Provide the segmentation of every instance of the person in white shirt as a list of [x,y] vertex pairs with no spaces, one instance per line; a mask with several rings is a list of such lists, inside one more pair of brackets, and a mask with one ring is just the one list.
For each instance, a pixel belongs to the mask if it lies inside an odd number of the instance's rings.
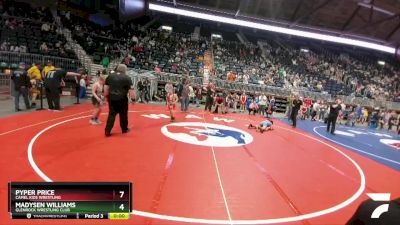
[[319,101],[316,101],[313,105],[312,112],[312,116],[311,121],[316,121],[316,118],[319,118],[320,110],[320,106]]
[[192,85],[189,85],[189,102],[192,102],[190,103],[195,104],[195,93],[193,88]]
[[244,74],[243,77],[243,82],[244,84],[248,84],[249,76],[248,74]]
[[46,43],[44,42],[43,42],[40,47],[40,50],[43,52],[48,52],[48,48]]
[[46,23],[44,23],[41,28],[41,30],[46,32],[50,31],[50,26]]
[[260,114],[264,116],[265,112],[266,112],[266,108],[267,102],[268,101],[267,96],[263,93],[259,96],[259,99],[258,103],[259,101],[260,110]]
[[131,39],[135,46],[139,41],[138,39],[135,35],[131,38],[133,39]]
[[80,87],[79,92],[79,98],[85,98],[86,96],[86,83],[85,81],[86,75],[82,75],[79,83]]
[[171,82],[169,82],[171,81],[167,82],[165,86],[165,90],[167,94],[171,94],[173,90],[174,87],[173,86]]

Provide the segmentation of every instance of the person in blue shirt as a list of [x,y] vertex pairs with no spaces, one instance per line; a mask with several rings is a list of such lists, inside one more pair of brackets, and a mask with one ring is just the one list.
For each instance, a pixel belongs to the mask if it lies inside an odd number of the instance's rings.
[[248,129],[250,129],[254,128],[261,133],[263,133],[263,132],[268,130],[272,130],[273,121],[271,120],[264,120],[266,121],[262,121],[258,126],[255,126],[251,124],[249,124]]
[[357,122],[361,122],[362,117],[363,115],[362,110],[363,112],[363,108],[358,104],[355,110],[356,114],[356,120]]
[[249,109],[250,104],[253,102],[253,98],[252,97],[248,97],[245,104],[246,104],[246,109]]

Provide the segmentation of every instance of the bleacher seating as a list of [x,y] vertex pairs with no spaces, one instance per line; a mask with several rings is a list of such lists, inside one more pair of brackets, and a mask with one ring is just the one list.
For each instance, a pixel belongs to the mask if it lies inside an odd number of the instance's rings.
[[63,68],[75,70],[79,65],[77,58],[71,46],[68,45],[66,40],[58,26],[54,23],[54,19],[49,10],[45,8],[32,8],[29,4],[23,3],[19,3],[12,1],[5,1],[3,5],[2,14],[0,21],[1,26],[0,31],[1,35],[0,39],[1,47],[0,62],[7,67],[11,67],[20,62],[45,64],[47,60],[56,61],[55,65]]

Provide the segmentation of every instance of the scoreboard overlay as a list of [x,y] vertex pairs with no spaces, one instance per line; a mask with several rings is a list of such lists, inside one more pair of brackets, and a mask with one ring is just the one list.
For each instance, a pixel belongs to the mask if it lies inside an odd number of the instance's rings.
[[132,183],[128,182],[10,182],[8,185],[8,211],[12,219],[129,219],[129,214],[132,210]]

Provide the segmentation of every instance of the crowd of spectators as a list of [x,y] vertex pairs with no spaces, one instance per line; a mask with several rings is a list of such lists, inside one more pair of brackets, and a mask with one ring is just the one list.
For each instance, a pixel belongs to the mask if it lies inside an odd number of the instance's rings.
[[92,22],[74,15],[70,14],[70,12],[59,11],[60,20],[65,27],[71,30],[73,37],[85,50],[89,55],[93,56],[95,62],[100,64],[106,57],[108,61],[112,59],[119,58],[126,53],[127,49],[131,46],[132,41],[131,37],[140,33],[136,25],[132,23],[116,25],[114,24],[107,26],[101,26]]
[[13,1],[4,1],[0,8],[1,18],[1,34],[0,47],[1,51],[5,51],[21,53],[30,53],[69,58],[76,58],[75,54],[71,46],[67,42],[62,34],[62,31],[55,21],[49,9],[42,7],[33,8],[31,5],[24,3],[17,3]]
[[208,46],[207,42],[203,40],[193,40],[189,35],[178,33],[171,33],[167,31],[159,30],[153,31],[149,30],[140,36],[133,36],[134,41],[132,45],[132,50],[131,55],[126,58],[125,63],[129,66],[134,68],[143,69],[154,70],[158,73],[163,72],[167,72],[181,74],[188,74],[192,76],[202,76],[203,64],[201,59],[202,59]]
[[324,53],[313,52],[313,49],[305,51],[298,47],[285,47],[284,44],[276,44],[274,40],[271,40],[262,45],[244,44],[238,42],[220,41],[213,41],[213,51],[217,76],[222,79],[246,83],[263,84],[291,89],[304,89],[317,92],[326,92],[335,95],[349,95],[357,97],[363,97],[381,100],[400,101],[400,75],[398,71],[399,65],[380,65],[375,62],[367,61],[363,61],[345,54]]
[[301,51],[300,47],[270,39],[262,45],[219,40],[211,40],[207,38],[193,39],[190,34],[177,33],[161,30],[141,30],[138,25],[130,24],[102,27],[63,12],[62,22],[73,30],[74,36],[89,54],[93,54],[96,62],[101,63],[106,67],[112,58],[118,58],[124,56],[124,63],[130,67],[138,69],[153,70],[157,72],[166,72],[201,76],[203,72],[203,63],[201,59],[206,51],[211,49],[214,57],[214,67],[211,72],[220,79],[246,83],[262,84],[289,89],[301,89],[338,95],[343,95],[383,100],[400,101],[400,80],[399,75],[396,71],[397,66],[387,64],[383,66],[356,58],[348,55],[311,48],[308,52]]
[[268,38],[263,44],[234,42],[221,40],[211,40],[207,38],[193,39],[190,34],[177,33],[161,30],[142,29],[133,23],[113,25],[103,27],[65,12],[59,12],[59,16],[55,21],[48,8],[33,8],[27,4],[18,5],[10,4],[3,4],[0,8],[2,15],[2,35],[0,49],[6,51],[25,53],[25,52],[64,57],[75,57],[71,48],[63,37],[61,28],[57,25],[57,19],[73,32],[73,36],[88,53],[94,56],[95,62],[100,63],[107,67],[111,59],[124,56],[124,63],[130,67],[139,69],[154,70],[158,73],[165,72],[198,76],[203,74],[203,63],[202,58],[207,50],[213,49],[214,67],[211,71],[216,77],[233,82],[241,82],[247,84],[261,84],[294,90],[299,89],[328,93],[334,95],[344,95],[381,100],[400,101],[400,81],[398,69],[399,65],[379,65],[370,61],[364,61],[346,54],[326,51],[312,47],[306,52],[301,50],[299,46]]
[[[354,126],[358,125],[367,126],[373,128],[382,129],[386,129],[389,131],[399,131],[400,125],[400,114],[392,110],[367,108],[359,105],[354,106],[346,105],[342,103],[337,120],[337,123],[348,126]],[[313,101],[310,99],[303,100],[303,103],[300,109],[299,117],[303,120],[310,119],[308,120],[315,121],[326,122],[329,114],[330,106],[329,102],[321,101]]]
[[163,30],[143,29],[138,25],[133,23],[121,24],[114,24],[107,26],[101,26],[73,15],[67,12],[59,12],[63,25],[70,29],[73,33],[73,37],[85,50],[89,54],[93,56],[95,62],[107,66],[112,59],[118,59],[123,57],[123,61],[128,67],[149,70],[154,70],[157,72],[167,72],[180,74],[187,73],[193,76],[202,76],[203,65],[200,59],[203,57],[204,53],[210,47],[207,38],[193,39],[190,34],[178,33]]

